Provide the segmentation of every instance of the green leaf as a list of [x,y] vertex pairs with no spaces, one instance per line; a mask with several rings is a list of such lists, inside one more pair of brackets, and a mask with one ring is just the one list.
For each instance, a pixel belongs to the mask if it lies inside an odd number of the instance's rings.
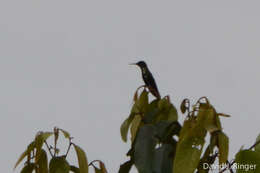
[[217,158],[218,154],[214,153],[214,149],[217,145],[217,141],[218,137],[217,134],[213,133],[210,138],[210,142],[205,151],[203,157],[202,157],[198,166],[198,168],[197,168],[199,173],[208,173],[210,169],[211,168],[206,168],[203,166],[204,164],[211,165],[214,163],[216,158]]
[[50,136],[54,134],[53,132],[41,132],[37,134],[35,138],[36,152],[36,159],[35,157],[36,162],[38,161],[41,153],[41,149],[43,145],[44,141],[46,141]]
[[228,161],[229,144],[229,138],[222,132],[218,132],[218,140],[219,156],[219,164],[226,163],[227,159]]
[[148,97],[148,93],[145,89],[141,94],[139,98],[136,103],[137,108],[138,106],[139,112],[145,112],[148,106],[148,100],[149,102]]
[[140,128],[137,134],[135,143],[134,148],[134,163],[140,173],[150,173],[152,172],[152,168],[154,152],[156,143],[155,137],[155,130],[154,126],[150,125],[145,125],[141,127]]
[[211,133],[216,132],[214,131],[222,130],[219,127],[217,120],[217,115],[214,109],[211,105],[203,103],[200,103],[199,114],[198,112],[197,120],[205,129]]
[[146,110],[148,106],[148,93],[145,89],[141,94],[137,101],[134,104],[131,110],[131,114],[138,114],[146,112]]
[[31,151],[35,148],[35,142],[34,141],[30,143],[27,148],[21,155],[15,165],[14,168],[15,169],[19,164],[26,156],[30,155]]
[[174,162],[174,173],[192,173],[197,168],[205,141],[206,131],[204,127],[201,124],[198,117],[203,116],[205,112],[199,111],[198,115],[197,120],[191,117],[190,119],[186,120],[185,121],[182,129],[180,133],[180,138],[178,143],[175,157]]
[[181,125],[177,122],[159,121],[161,122],[159,122],[155,124],[156,132],[156,137],[158,138],[160,142],[166,143],[170,143],[172,139],[172,136],[177,135],[179,134],[181,129]]
[[65,158],[66,157],[53,157],[50,162],[49,166],[50,170],[50,173],[69,173],[70,169],[70,165],[69,164]]
[[248,150],[241,150],[236,154],[235,161],[236,165],[233,166],[237,166],[236,171],[238,173],[259,173],[260,171],[260,157],[259,153],[254,151]]
[[160,121],[165,120],[170,122],[177,121],[178,117],[176,108],[170,103],[168,99],[164,98],[165,99],[161,99],[158,103],[158,107],[160,112],[158,116],[156,116],[155,122],[159,122]]
[[129,171],[130,171],[133,164],[134,164],[132,160],[130,160],[124,163],[125,164],[120,165],[120,168],[118,173],[129,173]]
[[80,173],[80,169],[78,167],[71,165],[70,166],[70,171],[74,172],[75,173]]
[[62,129],[59,129],[63,134],[65,138],[70,139],[70,134],[66,131]]
[[123,123],[120,128],[121,136],[122,140],[125,142],[127,142],[127,136],[130,125],[135,116],[135,114],[130,114],[130,115]]
[[176,145],[174,146],[170,144],[163,144],[160,148],[156,149],[155,152],[153,163],[153,172],[160,173],[172,173],[173,163],[173,153],[175,149]]
[[80,172],[81,173],[88,173],[88,163],[86,155],[84,151],[78,146],[74,144],[73,145],[76,151],[77,155],[78,161]]
[[131,134],[131,141],[133,142],[136,136],[136,134],[138,130],[141,123],[141,116],[135,116],[133,120],[132,121],[130,130]]
[[40,155],[40,157],[37,163],[39,167],[39,173],[48,173],[48,163],[47,152],[46,154],[45,150],[42,149]]
[[[256,151],[260,152],[260,143],[259,143],[254,147],[255,151]],[[260,141],[260,133],[256,139],[256,144],[259,140]]]
[[21,171],[21,173],[32,173],[33,171],[36,167],[37,166],[33,163],[28,163],[30,164],[26,164]]
[[187,137],[187,138],[182,140],[177,146],[177,149],[174,161],[174,173],[192,173],[196,169],[198,164],[200,160],[200,157],[202,150],[204,142],[200,142],[202,143],[200,144],[196,142],[195,143],[193,142],[197,140],[196,139],[191,137]]
[[179,139],[180,142],[183,138],[184,140],[184,136],[185,136],[190,132],[192,127],[195,125],[196,121],[197,120],[193,119],[193,117],[190,118],[185,120],[183,124],[183,126],[180,132]]
[[150,124],[155,122],[157,116],[159,115],[160,111],[158,107],[158,104],[159,100],[157,99],[153,101],[148,105],[146,113],[145,112],[143,122],[146,124]]
[[123,123],[120,128],[121,136],[121,137],[124,142],[127,142],[127,136],[130,125],[135,117],[136,116],[141,116],[141,114],[145,113],[148,107],[148,93],[145,89],[141,94],[140,96],[133,106],[131,110],[131,112],[129,116]]

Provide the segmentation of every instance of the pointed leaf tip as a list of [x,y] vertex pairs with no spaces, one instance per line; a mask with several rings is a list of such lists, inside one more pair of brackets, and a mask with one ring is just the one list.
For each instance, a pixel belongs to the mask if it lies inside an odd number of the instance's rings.
[[79,167],[80,171],[80,173],[88,173],[88,163],[86,155],[84,151],[85,150],[83,150],[78,146],[74,144],[73,143],[74,148],[75,148],[78,160]]

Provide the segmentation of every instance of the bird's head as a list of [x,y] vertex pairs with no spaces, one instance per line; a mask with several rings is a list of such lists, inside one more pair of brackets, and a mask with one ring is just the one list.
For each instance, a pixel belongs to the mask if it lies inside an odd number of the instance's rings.
[[140,62],[129,64],[132,65],[136,65],[140,67],[141,69],[147,67],[146,63],[143,61],[138,61]]

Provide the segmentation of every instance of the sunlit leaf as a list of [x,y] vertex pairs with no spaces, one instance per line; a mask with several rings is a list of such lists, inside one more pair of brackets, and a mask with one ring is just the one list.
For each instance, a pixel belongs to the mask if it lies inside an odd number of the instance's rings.
[[30,143],[27,148],[21,155],[15,165],[14,168],[15,169],[24,158],[29,154],[30,154],[30,153],[35,147],[35,142],[34,141]]
[[74,144],[73,145],[76,151],[77,155],[78,161],[80,172],[81,173],[88,173],[88,163],[86,155],[84,151],[78,146]]
[[49,166],[50,170],[50,173],[69,173],[70,169],[70,166],[65,158],[66,157],[53,157],[50,162]]
[[191,128],[195,126],[196,120],[192,117],[190,118],[185,120],[183,124],[183,126],[180,132],[179,139],[180,142],[184,137],[185,136],[191,131]]
[[170,122],[177,121],[178,117],[176,108],[171,103],[165,98],[163,99],[161,99],[158,103],[159,115],[156,116],[155,122],[158,122],[163,120],[170,121]]
[[218,140],[219,156],[219,164],[226,163],[227,159],[228,161],[229,144],[229,138],[222,132],[218,132]]
[[[174,160],[174,173],[192,173],[197,168],[205,141],[206,132],[205,128],[201,125],[200,121],[191,118],[187,120],[186,120],[180,133],[180,137],[179,141],[177,145],[176,154]],[[202,114],[205,112],[202,112],[198,114]],[[199,115],[197,116],[201,116],[203,115]]]
[[241,150],[236,154],[235,161],[236,165],[241,166],[238,168],[236,168],[236,172],[239,173],[259,173],[260,171],[260,156],[258,152],[250,150]]
[[36,152],[36,159],[35,157],[36,163],[39,159],[40,155],[42,146],[45,140],[46,141],[51,135],[55,134],[52,132],[41,132],[37,134],[35,138]]
[[147,111],[148,103],[148,93],[145,89],[141,94],[137,101],[134,104],[131,110],[131,112],[129,116],[123,123],[120,128],[121,136],[123,141],[126,142],[127,142],[127,136],[130,125],[132,122],[135,116],[143,116],[140,114],[145,113],[146,109]]
[[197,120],[205,129],[211,133],[215,131],[222,130],[218,128],[217,120],[217,116],[216,113],[214,109],[211,105],[205,104],[200,104],[199,113],[198,112]]
[[219,154],[214,153],[214,149],[217,145],[217,135],[213,134],[212,136],[211,134],[210,142],[205,151],[202,158],[200,160],[200,164],[199,162],[198,169],[197,167],[199,173],[208,173],[210,169],[209,167],[207,168],[204,167],[205,164],[210,165],[212,165],[215,161],[218,155]]
[[132,121],[130,130],[131,134],[131,141],[133,142],[136,136],[137,131],[141,122],[141,116],[135,116],[133,120]]
[[144,113],[146,110],[148,106],[148,93],[145,89],[141,94],[139,98],[137,99],[132,108],[131,113],[135,114]]
[[120,128],[121,137],[124,142],[127,142],[127,138],[129,127],[131,123],[135,116],[137,116],[139,115],[131,114],[130,115],[122,124]]

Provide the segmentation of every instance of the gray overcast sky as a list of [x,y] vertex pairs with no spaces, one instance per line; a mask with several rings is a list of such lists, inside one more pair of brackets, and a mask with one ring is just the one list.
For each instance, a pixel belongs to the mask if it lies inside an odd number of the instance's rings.
[[[222,118],[224,131],[230,138],[231,159],[243,144],[247,147],[254,143],[256,137],[260,131],[259,118],[260,59],[260,42],[259,1],[232,0],[204,1],[142,1],[138,0],[126,1],[113,0],[107,1],[101,1],[35,0],[23,0],[18,1],[0,0],[0,107],[1,155],[0,159],[2,172],[11,172],[18,157],[39,130],[51,130],[55,126],[66,129],[75,137],[74,141],[80,145],[86,152],[89,160],[100,159],[104,161],[110,173],[117,172],[120,164],[128,159],[124,156],[130,145],[122,142],[119,131],[120,125],[129,113],[135,89],[143,83],[139,69],[127,65],[141,59],[146,60],[157,82],[161,95],[170,95],[173,103],[179,108],[180,101],[187,97],[194,101],[202,96],[207,96],[218,111],[232,115],[232,118]],[[184,118],[180,115],[182,123]]]

